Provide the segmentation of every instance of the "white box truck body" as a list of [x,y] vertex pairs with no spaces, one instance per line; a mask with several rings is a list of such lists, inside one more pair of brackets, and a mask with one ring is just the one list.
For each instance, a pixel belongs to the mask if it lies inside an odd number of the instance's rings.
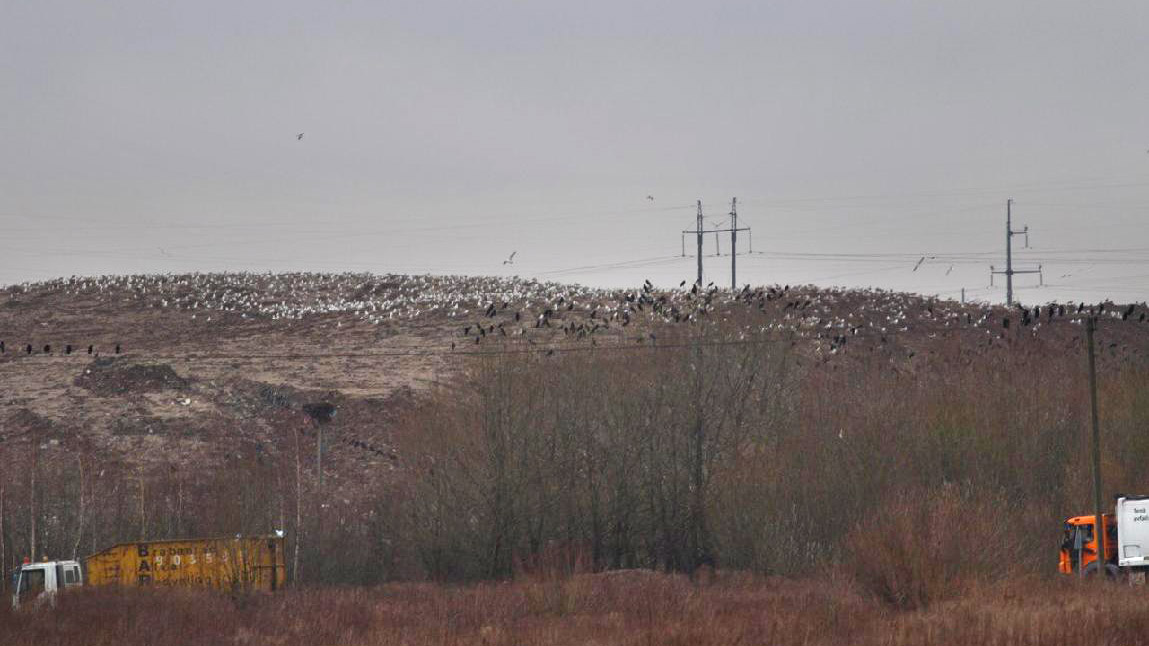
[[1126,497],[1122,496],[1117,498],[1115,513],[1117,523],[1117,563],[1120,568],[1133,568],[1149,566],[1149,497]]

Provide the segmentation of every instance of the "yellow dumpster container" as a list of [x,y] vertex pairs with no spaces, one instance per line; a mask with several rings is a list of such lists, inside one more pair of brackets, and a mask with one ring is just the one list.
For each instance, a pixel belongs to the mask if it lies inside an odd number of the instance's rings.
[[283,538],[278,536],[257,536],[251,537],[159,540],[117,544],[85,559],[88,585],[122,585],[126,586],[175,585],[201,586],[230,591],[264,590],[273,591],[283,587],[286,580]]

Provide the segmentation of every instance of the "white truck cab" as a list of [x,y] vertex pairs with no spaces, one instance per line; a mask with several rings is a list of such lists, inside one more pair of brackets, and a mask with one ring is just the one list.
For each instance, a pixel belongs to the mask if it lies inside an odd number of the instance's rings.
[[83,585],[82,573],[80,562],[73,560],[62,560],[58,561],[45,561],[37,563],[26,562],[14,571],[12,577],[12,604],[14,608],[27,604],[54,603],[56,594],[60,589]]

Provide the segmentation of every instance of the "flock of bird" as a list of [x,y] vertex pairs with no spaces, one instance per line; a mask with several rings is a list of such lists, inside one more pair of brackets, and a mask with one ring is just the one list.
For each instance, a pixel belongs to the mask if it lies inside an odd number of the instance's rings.
[[357,273],[240,273],[74,277],[17,286],[20,291],[51,292],[78,299],[92,296],[149,307],[188,311],[190,317],[206,320],[214,316],[233,314],[241,317],[276,320],[299,320],[313,315],[344,314],[365,322],[377,324],[441,315],[453,318],[462,318],[485,308],[487,303],[496,300],[522,304],[553,299],[559,295],[584,300],[608,298],[610,291],[512,278],[414,275],[376,275]]
[[1088,315],[1145,323],[1148,310],[1131,305],[1064,303],[1009,309],[981,304],[970,304],[878,289],[826,289],[809,286],[768,286],[735,290],[681,283],[677,289],[658,289],[648,280],[637,290],[610,290],[515,278],[453,276],[243,272],[199,274],[74,277],[18,286],[8,291],[51,292],[82,299],[86,297],[182,312],[204,323],[228,318],[295,321],[325,314],[373,324],[430,320],[454,321],[459,326],[450,346],[519,337],[532,343],[600,336],[609,332],[612,339],[656,343],[660,326],[719,319],[737,333],[782,332],[823,341],[829,351],[837,351],[858,334],[883,337],[917,328],[935,332],[961,328],[981,329],[998,336],[1013,325],[1035,331],[1058,319],[1080,322]]
[[[28,343],[23,345],[16,351],[28,355],[39,354],[50,355],[55,354],[54,349],[52,344],[35,345]],[[84,348],[70,344],[64,344],[55,348],[62,355],[80,354]],[[100,356],[101,352],[94,343],[86,346],[86,355]],[[8,348],[4,340],[0,340],[0,355],[7,354]],[[118,355],[122,353],[122,348],[121,344],[115,344],[112,350],[114,355]]]

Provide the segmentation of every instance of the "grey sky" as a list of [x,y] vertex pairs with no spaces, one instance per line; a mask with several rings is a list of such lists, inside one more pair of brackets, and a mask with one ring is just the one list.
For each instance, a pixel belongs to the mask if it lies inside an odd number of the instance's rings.
[[[1142,0],[1097,3],[966,0],[941,2],[411,2],[69,2],[2,0],[0,15],[0,284],[72,274],[233,270],[296,270],[510,274],[593,284],[635,285],[647,276],[665,286],[693,277],[694,259],[681,259],[680,230],[693,226],[694,200],[701,198],[709,220],[721,221],[738,195],[740,220],[754,228],[755,255],[739,259],[739,282],[875,286],[1001,300],[1002,289],[987,290],[989,264],[1003,265],[1005,198],[1015,197],[1015,224],[1031,226],[1031,250],[1020,255],[1019,268],[1041,261],[1049,287],[1029,290],[1036,278],[1018,277],[1018,296],[1027,301],[1149,298],[1149,5]],[[729,257],[707,259],[707,281],[729,282]],[[912,271],[920,256],[937,255]]]

